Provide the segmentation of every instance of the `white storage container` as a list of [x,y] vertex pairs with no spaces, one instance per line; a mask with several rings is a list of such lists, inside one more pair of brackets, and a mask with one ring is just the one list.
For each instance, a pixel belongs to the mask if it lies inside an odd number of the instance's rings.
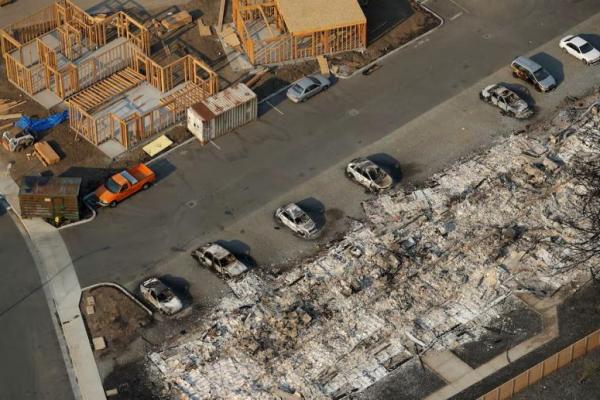
[[258,107],[256,94],[243,83],[239,83],[220,92],[188,108],[187,113],[187,128],[193,134],[204,144],[217,137],[233,130],[257,118],[257,111]]

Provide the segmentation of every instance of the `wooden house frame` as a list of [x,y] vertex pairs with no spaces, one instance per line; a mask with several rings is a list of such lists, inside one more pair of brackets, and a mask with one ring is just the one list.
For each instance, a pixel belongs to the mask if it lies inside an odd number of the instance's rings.
[[[69,0],[59,0],[30,17],[0,29],[0,51],[6,64],[8,80],[30,96],[48,89],[67,103],[70,115],[69,124],[76,133],[95,145],[99,145],[108,140],[115,139],[127,150],[153,135],[172,126],[185,118],[187,107],[218,91],[218,76],[206,64],[190,55],[181,58],[163,67],[150,58],[150,33],[144,26],[122,11],[103,18],[97,18],[88,14]],[[125,97],[127,92],[146,83],[152,85],[161,103],[141,114],[135,112],[127,116],[98,112],[110,108],[111,104]]]
[[[163,67],[158,64],[130,42],[125,42],[89,60],[90,66],[86,68],[92,73],[98,74],[98,70],[94,70],[93,65],[103,65],[107,60],[117,58],[124,60],[117,71],[97,75],[94,83],[75,94],[67,100],[69,111],[69,125],[79,135],[95,145],[99,145],[108,140],[117,140],[125,149],[129,149],[159,132],[168,128],[185,119],[187,108],[218,91],[218,76],[207,65],[190,55],[185,56]],[[110,112],[103,114],[102,109],[109,108],[112,103],[121,99],[126,92],[145,82],[149,84],[161,93],[160,104],[142,113],[134,112],[124,117]]]
[[[8,80],[30,96],[46,89],[52,89],[59,98],[64,99],[71,93],[63,90],[65,78],[75,82],[77,66],[69,62],[58,70],[57,59],[59,53],[73,63],[81,56],[84,48],[90,51],[101,48],[117,38],[125,38],[137,46],[148,55],[150,48],[150,34],[143,25],[123,12],[118,12],[106,18],[98,19],[90,15],[69,0],[59,0],[29,17],[0,29],[0,51],[6,64]],[[56,35],[60,44],[59,52],[52,50],[43,40],[45,35]]]
[[232,0],[233,21],[242,46],[252,63],[258,65],[278,64],[291,61],[314,58],[318,56],[356,50],[363,51],[367,45],[367,36],[366,19],[356,0]]

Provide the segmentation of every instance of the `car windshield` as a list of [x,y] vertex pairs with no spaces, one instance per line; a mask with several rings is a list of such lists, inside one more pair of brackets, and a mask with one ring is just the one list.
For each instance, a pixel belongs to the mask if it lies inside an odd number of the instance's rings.
[[106,182],[105,186],[107,190],[115,194],[120,192],[121,186],[115,182],[112,178],[109,178]]
[[588,43],[586,43],[580,47],[580,51],[584,54],[589,52],[593,50],[594,49],[593,46]]
[[297,84],[294,84],[291,89],[297,94],[302,94],[304,90],[302,87]]
[[545,79],[549,76],[549,74],[545,69],[541,68],[534,72],[534,74],[535,78],[539,81],[541,81]]
[[313,77],[309,77],[310,80],[315,84],[320,86],[320,84],[321,84],[319,80]]

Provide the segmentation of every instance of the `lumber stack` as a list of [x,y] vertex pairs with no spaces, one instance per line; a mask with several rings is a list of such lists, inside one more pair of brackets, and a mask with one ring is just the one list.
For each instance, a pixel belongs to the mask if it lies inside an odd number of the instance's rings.
[[231,47],[235,48],[239,48],[241,44],[238,37],[233,28],[231,25],[226,25],[222,30],[220,34],[223,39],[224,42]]
[[45,141],[41,141],[34,144],[34,152],[37,158],[46,166],[52,165],[57,163],[60,161],[60,157],[54,150],[49,143]]
[[9,119],[18,118],[22,115],[20,114],[9,114],[9,111],[16,107],[17,107],[25,103],[25,101],[18,101],[6,99],[0,99],[0,118],[5,119]]
[[169,16],[162,20],[161,23],[166,30],[169,31],[177,29],[192,22],[192,16],[185,10]]

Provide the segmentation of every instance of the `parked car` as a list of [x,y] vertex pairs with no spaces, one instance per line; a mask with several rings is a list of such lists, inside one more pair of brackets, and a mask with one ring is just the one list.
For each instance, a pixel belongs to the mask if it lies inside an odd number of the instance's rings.
[[520,56],[513,60],[511,64],[511,68],[513,76],[533,84],[538,91],[547,92],[557,87],[556,79],[543,67],[534,61],[524,56]]
[[157,310],[168,315],[172,315],[182,310],[183,306],[181,301],[173,292],[173,291],[158,278],[149,278],[140,285],[140,291],[145,301],[146,301]]
[[275,211],[274,218],[279,222],[287,227],[300,237],[307,239],[315,238],[320,232],[314,220],[301,208],[295,203],[291,203],[279,208]]
[[534,111],[532,107],[529,106],[525,100],[521,98],[518,94],[501,84],[494,84],[483,89],[480,94],[480,99],[490,104],[500,108],[502,114],[520,119],[528,118],[532,116]]
[[560,41],[559,46],[562,49],[579,60],[589,65],[598,62],[600,59],[600,52],[591,44],[580,36],[571,35],[565,37]]
[[141,190],[149,188],[156,179],[155,173],[148,167],[145,164],[141,163],[136,166],[118,173],[109,178],[106,182],[94,192],[96,205],[114,207],[120,202]]
[[295,103],[307,101],[306,100],[331,86],[330,79],[321,74],[315,73],[302,78],[292,84],[292,85],[287,91],[287,97]]
[[393,183],[392,177],[380,167],[373,162],[365,158],[355,158],[346,166],[346,174],[350,179],[372,191],[382,191],[391,187]]
[[217,243],[207,243],[192,252],[192,256],[201,264],[207,267],[214,269],[217,273],[230,277],[235,277],[242,274],[248,270],[248,266],[243,263],[232,253]]

